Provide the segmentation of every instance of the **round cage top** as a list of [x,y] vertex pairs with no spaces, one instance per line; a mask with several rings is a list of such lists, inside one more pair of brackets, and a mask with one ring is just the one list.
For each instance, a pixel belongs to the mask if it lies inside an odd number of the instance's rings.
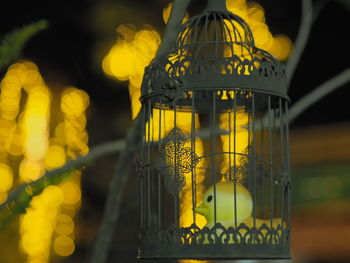
[[[222,8],[217,8],[214,3],[200,14],[192,18],[182,26],[175,48],[172,52],[162,56],[156,57],[146,69],[143,80],[141,101],[148,99],[157,103],[160,97],[164,97],[162,103],[182,100],[182,104],[187,105],[183,102],[191,98],[191,92],[197,91],[203,94],[209,91],[218,90],[217,100],[227,100],[232,99],[229,91],[240,91],[248,93],[255,92],[284,98],[288,100],[286,75],[285,66],[267,52],[255,47],[252,33],[247,23],[240,17]],[[204,95],[199,97],[208,97]]]
[[230,57],[233,55],[237,55],[245,57],[251,57],[253,52],[252,47],[254,47],[254,39],[251,31],[247,23],[237,15],[227,11],[207,11],[194,17],[187,23],[183,27],[179,34],[177,41],[176,49],[179,49],[181,54],[186,54],[196,58],[205,56],[218,57]]

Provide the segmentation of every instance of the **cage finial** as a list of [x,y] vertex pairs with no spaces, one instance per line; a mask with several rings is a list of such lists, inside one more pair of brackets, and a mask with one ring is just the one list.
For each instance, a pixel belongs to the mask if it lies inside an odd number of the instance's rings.
[[219,11],[224,12],[228,11],[227,8],[226,4],[226,0],[208,0],[206,11]]

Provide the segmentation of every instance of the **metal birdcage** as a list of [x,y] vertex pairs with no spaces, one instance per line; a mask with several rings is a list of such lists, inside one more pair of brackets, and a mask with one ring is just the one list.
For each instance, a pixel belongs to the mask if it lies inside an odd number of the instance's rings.
[[142,89],[142,142],[139,165],[141,226],[139,255],[140,259],[203,259],[290,258],[289,246],[290,240],[290,192],[288,123],[287,119],[288,101],[285,69],[272,55],[254,46],[253,36],[247,23],[238,16],[227,11],[225,1],[209,1],[207,9],[184,24],[178,36],[176,47],[171,53],[155,58],[145,71]]

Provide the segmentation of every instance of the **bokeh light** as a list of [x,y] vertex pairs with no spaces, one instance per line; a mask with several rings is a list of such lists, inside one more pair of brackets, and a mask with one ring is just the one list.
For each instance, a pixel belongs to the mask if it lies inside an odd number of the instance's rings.
[[280,49],[277,55],[275,56],[280,60],[284,60],[288,59],[289,56],[292,49],[293,45],[291,41],[287,36],[283,35],[276,35],[274,41],[277,42],[279,45]]
[[291,52],[293,46],[292,43],[288,37],[284,35],[279,35],[273,36],[268,27],[266,23],[265,15],[265,11],[263,7],[259,4],[255,2],[249,2],[248,4],[246,0],[227,0],[227,6],[228,10],[236,14],[241,17],[247,22],[250,27],[257,47],[266,50],[279,60],[283,61],[288,59]]
[[136,117],[141,107],[139,100],[140,92],[140,88],[143,76],[144,69],[151,61],[154,57],[161,40],[160,35],[150,26],[144,26],[145,28],[137,31],[134,26],[126,25],[120,25],[117,29],[117,31],[120,35],[115,45],[111,49],[107,55],[103,60],[102,65],[103,71],[109,76],[114,78],[119,81],[125,81],[129,80],[129,87],[130,97],[132,100],[132,115],[134,119]]
[[41,161],[30,160],[28,159],[23,159],[20,164],[19,169],[19,174],[21,175],[21,179],[24,181],[33,181],[37,179],[42,176],[45,170]]
[[7,192],[11,187],[13,183],[13,172],[10,166],[7,165],[3,163],[0,163],[0,179],[1,177],[0,184],[0,192]]
[[64,114],[76,117],[78,117],[85,112],[89,104],[89,97],[87,93],[82,90],[77,89],[73,87],[68,87],[64,92],[62,96],[61,109]]
[[7,139],[5,143],[5,147],[8,153],[12,155],[13,156],[19,156],[23,154],[23,147],[22,136],[22,132],[19,126],[15,125],[16,126],[13,126],[10,132],[7,137]]
[[45,165],[48,170],[60,167],[66,163],[66,155],[65,151],[63,147],[58,145],[50,145],[46,153],[45,160]]
[[[88,136],[86,130],[86,111],[89,105],[89,97],[86,92],[75,87],[65,87],[60,98],[60,107],[56,110],[61,112],[61,120],[56,121],[56,126],[52,127],[51,119],[52,103],[53,97],[50,89],[42,78],[38,68],[32,61],[20,61],[10,66],[0,84],[0,202],[6,201],[9,189],[18,183],[34,181],[44,175],[45,171],[60,167],[66,163],[69,158],[74,158],[88,152]],[[80,181],[80,171],[75,171],[71,177],[67,179],[60,185],[47,186],[41,194],[33,198],[30,205],[25,214],[20,217],[19,234],[20,232],[19,247],[27,263],[48,263],[53,252],[60,256],[70,256],[74,251],[74,218],[80,207],[81,198]],[[9,155],[18,159],[17,167],[9,166]],[[14,176],[14,171],[19,173],[18,179]]]
[[68,204],[73,205],[77,204],[80,200],[81,198],[81,191],[79,187],[75,183],[71,182],[66,182],[61,185],[61,188],[63,193],[64,199],[64,203]]
[[41,200],[43,204],[45,204],[46,207],[57,207],[61,205],[64,199],[63,194],[64,194],[62,190],[61,191],[61,187],[53,185],[47,186],[41,195]]
[[33,233],[27,233],[22,236],[21,240],[23,251],[30,256],[36,256],[41,254],[47,247],[44,240],[39,236]]
[[67,236],[61,235],[57,237],[56,236],[54,243],[54,252],[61,256],[67,256],[71,255],[74,251],[75,247],[73,239]]
[[6,201],[8,196],[7,192],[0,192],[0,203],[2,203]]
[[65,214],[59,214],[56,219],[56,223],[55,232],[59,235],[69,235],[73,233],[74,229],[74,222],[71,217]]

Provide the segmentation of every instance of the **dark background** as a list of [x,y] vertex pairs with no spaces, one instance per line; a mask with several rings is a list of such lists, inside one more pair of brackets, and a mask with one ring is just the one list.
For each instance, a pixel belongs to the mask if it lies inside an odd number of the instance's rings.
[[[90,107],[88,111],[88,121],[89,143],[91,147],[102,142],[123,137],[127,128],[131,123],[130,105],[127,82],[117,82],[105,76],[102,71],[101,62],[117,38],[115,30],[118,25],[129,23],[139,27],[145,24],[151,24],[161,33],[164,29],[162,10],[170,1],[158,0],[149,1],[135,0],[89,0],[49,1],[6,1],[6,8],[2,8],[0,28],[0,34],[4,35],[17,27],[42,19],[48,20],[50,24],[49,29],[35,36],[26,46],[21,57],[36,62],[43,77],[50,87],[59,88],[68,85],[73,85],[86,91],[90,96]],[[348,58],[349,36],[349,10],[338,1],[329,1],[315,23],[307,46],[292,80],[289,95],[293,104],[304,95],[349,66]],[[106,192],[116,156],[110,156],[96,162],[94,166],[87,169],[83,178],[83,205],[77,230],[80,241],[73,256],[66,262],[87,262],[90,247],[98,228],[102,215]],[[350,121],[350,115],[348,103],[350,93],[347,85],[334,92],[314,105],[299,117],[292,125],[292,129]],[[136,250],[137,228],[137,195],[134,180],[131,178],[122,208],[123,214],[116,231],[115,249],[110,256],[114,263],[119,261],[114,257],[122,255],[123,262],[134,261]],[[257,2],[264,6],[267,23],[272,34],[285,34],[295,41],[299,26],[301,14],[300,1],[290,0],[261,0]],[[199,12],[205,1],[195,0],[190,5],[190,15]]]

